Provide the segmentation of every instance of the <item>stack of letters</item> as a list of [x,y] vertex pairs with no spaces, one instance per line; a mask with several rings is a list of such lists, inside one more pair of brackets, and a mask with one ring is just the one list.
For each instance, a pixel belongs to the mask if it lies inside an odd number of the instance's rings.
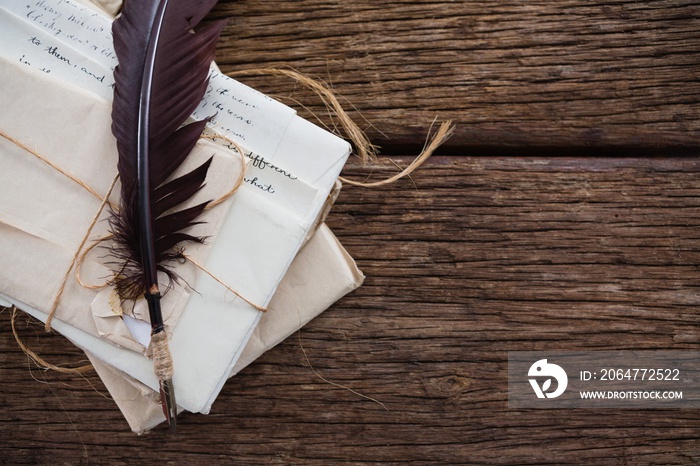
[[[0,304],[13,305],[45,322],[53,312],[51,326],[84,350],[134,431],[141,433],[164,421],[149,351],[150,326],[143,302],[125,310],[107,281],[113,272],[105,260],[109,226],[106,220],[111,206],[118,206],[118,187],[109,191],[115,180],[117,153],[111,130],[112,75],[116,62],[112,44],[110,15],[118,5],[114,0],[97,4],[75,0],[18,0],[0,5],[0,160],[0,258]],[[205,224],[194,227],[208,239],[204,245],[187,246],[188,261],[176,267],[181,279],[163,298],[163,311],[175,369],[174,384],[180,410],[207,414],[226,380],[361,283],[362,274],[323,222],[339,186],[336,180],[351,150],[346,142],[297,116],[292,109],[223,75],[212,65],[209,87],[193,119],[214,116],[194,150],[191,163],[214,157],[207,184],[194,200],[226,198],[206,214]],[[224,198],[241,175],[242,184],[232,197]]]

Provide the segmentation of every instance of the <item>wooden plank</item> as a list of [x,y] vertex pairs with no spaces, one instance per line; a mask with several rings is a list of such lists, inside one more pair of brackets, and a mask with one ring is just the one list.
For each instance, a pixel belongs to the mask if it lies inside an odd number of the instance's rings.
[[[368,276],[364,285],[303,329],[299,338],[290,338],[230,381],[209,416],[183,414],[175,439],[162,429],[140,438],[131,434],[112,402],[94,391],[105,392],[95,375],[85,379],[32,370],[9,333],[8,312],[0,314],[0,462],[11,464],[257,464],[414,463],[688,465],[700,462],[700,413],[696,410],[518,410],[507,408],[507,352],[512,350],[697,349],[699,316],[697,286],[700,281],[700,163],[697,159],[485,158],[435,158],[411,179],[379,189],[344,188],[328,222]],[[51,361],[78,360],[79,354],[59,337],[40,338],[41,328],[21,325],[22,336]],[[371,170],[377,175],[394,171],[394,165],[384,158],[370,169],[351,164],[344,174],[361,180]],[[386,408],[322,381],[309,369],[301,344],[314,368],[324,377],[382,401]]]
[[[301,0],[293,2],[221,0],[212,17],[231,18],[219,46],[218,61],[226,72],[257,68],[287,66],[327,81],[374,126],[368,133],[391,154],[421,145],[430,122],[437,116],[458,122],[457,134],[450,144],[454,153],[465,154],[459,148],[467,146],[496,155],[488,149],[501,146],[586,147],[651,147],[668,149],[698,145],[700,138],[700,1],[662,0],[653,2],[564,0],[555,2],[484,1],[366,0],[351,1]],[[290,81],[279,77],[242,78],[243,82],[291,103],[296,99],[330,123],[319,100],[302,91]]]

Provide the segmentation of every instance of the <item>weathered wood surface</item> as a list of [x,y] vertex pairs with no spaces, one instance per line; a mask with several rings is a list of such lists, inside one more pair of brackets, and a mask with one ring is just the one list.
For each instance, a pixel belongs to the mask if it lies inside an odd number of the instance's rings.
[[[210,416],[183,415],[176,439],[160,429],[141,439],[133,435],[94,374],[84,378],[37,371],[18,349],[10,332],[8,312],[0,315],[0,464],[260,464],[405,463],[680,465],[700,463],[700,414],[694,410],[516,410],[506,407],[507,351],[555,349],[698,349],[700,261],[700,118],[700,1],[521,2],[375,1],[221,1],[211,18],[230,16],[217,59],[225,71],[288,65],[329,82],[372,123],[367,132],[391,155],[416,153],[434,116],[456,119],[459,129],[443,153],[456,156],[435,158],[410,180],[375,190],[346,187],[328,221],[367,275],[366,284],[304,328],[299,337],[314,367],[322,376],[382,401],[389,410],[321,381],[307,365],[298,338],[289,339],[227,383]],[[246,77],[241,80],[287,101],[300,100],[327,125],[332,123],[321,104],[297,85],[281,77]],[[80,360],[79,352],[59,336],[45,338],[40,327],[22,325],[21,336],[50,361]],[[344,174],[363,180],[370,170],[351,164]],[[578,158],[512,158],[507,155],[544,153]],[[381,158],[373,174],[389,173],[395,166]],[[600,153],[637,155],[622,159],[584,157]],[[683,152],[690,158],[649,158]]]
[[[218,61],[227,72],[253,68],[289,66],[332,83],[335,90],[350,101],[376,129],[368,129],[374,140],[396,154],[403,148],[422,144],[426,126],[437,116],[458,121],[457,137],[451,143],[454,154],[464,154],[461,147],[471,146],[470,155],[483,153],[496,146],[572,148],[609,147],[662,147],[697,146],[700,141],[700,2],[684,0],[636,1],[606,1],[562,0],[554,2],[511,1],[341,0],[302,0],[291,2],[268,0],[221,0],[213,17],[232,18],[220,44]],[[326,114],[322,106],[283,78],[246,78],[242,80],[270,94],[300,99],[319,115]]]
[[[696,410],[515,410],[507,407],[507,351],[517,350],[576,349],[694,349],[698,348],[700,261],[700,160],[664,158],[490,158],[438,157],[411,179],[380,189],[345,188],[328,222],[367,275],[366,283],[301,330],[300,339],[315,369],[324,377],[382,401],[389,410],[322,381],[308,368],[298,338],[290,338],[227,383],[210,416],[183,414],[175,439],[162,429],[140,438],[131,433],[112,402],[94,391],[106,392],[95,375],[84,378],[38,372],[18,349],[10,333],[8,312],[0,316],[0,462],[8,464],[261,464],[406,463],[533,464],[688,465],[700,462],[700,413]],[[58,336],[45,341],[40,328],[22,325],[22,336],[51,361],[80,359],[77,352]],[[373,168],[376,174],[392,172],[395,167],[385,158]],[[368,171],[353,163],[344,174],[361,179]]]

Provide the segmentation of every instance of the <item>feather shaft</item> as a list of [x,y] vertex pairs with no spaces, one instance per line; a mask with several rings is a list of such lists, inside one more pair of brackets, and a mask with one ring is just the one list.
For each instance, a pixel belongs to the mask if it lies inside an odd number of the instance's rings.
[[112,131],[116,138],[119,155],[118,168],[122,185],[120,209],[111,216],[110,222],[115,238],[113,253],[116,266],[114,284],[122,300],[135,300],[143,296],[148,304],[151,326],[154,367],[161,384],[161,397],[166,417],[174,428],[176,410],[172,377],[172,367],[160,302],[159,272],[165,273],[171,284],[178,279],[170,266],[171,261],[183,258],[181,243],[203,241],[186,230],[200,223],[197,219],[208,203],[181,208],[203,187],[211,159],[188,173],[174,179],[174,173],[182,164],[198,140],[207,120],[183,125],[202,99],[208,83],[209,66],[213,59],[217,39],[224,22],[217,22],[195,31],[194,29],[214,5],[217,0],[143,0],[139,2],[127,1],[121,14],[113,23],[114,45],[119,63],[115,70],[115,91],[112,113]]
[[151,97],[157,49],[165,11],[169,0],[164,0],[159,3],[156,17],[151,34],[153,36],[149,42],[143,71],[139,103],[138,140],[137,150],[138,210],[141,246],[141,255],[144,274],[144,284],[153,334],[161,333],[164,329],[164,325],[160,303],[160,294],[158,285],[157,268],[151,197],[150,157],[149,146]]

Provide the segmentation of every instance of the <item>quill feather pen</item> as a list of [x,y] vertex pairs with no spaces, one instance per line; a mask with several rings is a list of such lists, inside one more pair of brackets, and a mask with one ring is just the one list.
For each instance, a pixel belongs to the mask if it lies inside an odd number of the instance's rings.
[[173,370],[161,313],[158,272],[163,272],[169,279],[168,287],[177,278],[169,267],[169,263],[182,257],[182,243],[203,240],[187,233],[187,229],[196,224],[207,203],[177,210],[178,206],[189,199],[202,188],[211,159],[189,173],[173,179],[172,175],[189,155],[205,126],[206,120],[183,125],[202,99],[208,83],[209,67],[213,60],[216,42],[224,22],[216,22],[198,30],[193,30],[214,5],[217,0],[127,0],[120,16],[114,21],[112,30],[118,63],[114,73],[115,87],[112,114],[112,132],[116,138],[119,156],[118,167],[121,184],[121,199],[119,211],[112,214],[110,222],[115,238],[113,253],[117,267],[114,284],[122,300],[134,300],[143,295],[148,304],[152,330],[152,348],[155,371],[159,379],[164,412],[171,428],[175,427],[176,407],[172,382]]

